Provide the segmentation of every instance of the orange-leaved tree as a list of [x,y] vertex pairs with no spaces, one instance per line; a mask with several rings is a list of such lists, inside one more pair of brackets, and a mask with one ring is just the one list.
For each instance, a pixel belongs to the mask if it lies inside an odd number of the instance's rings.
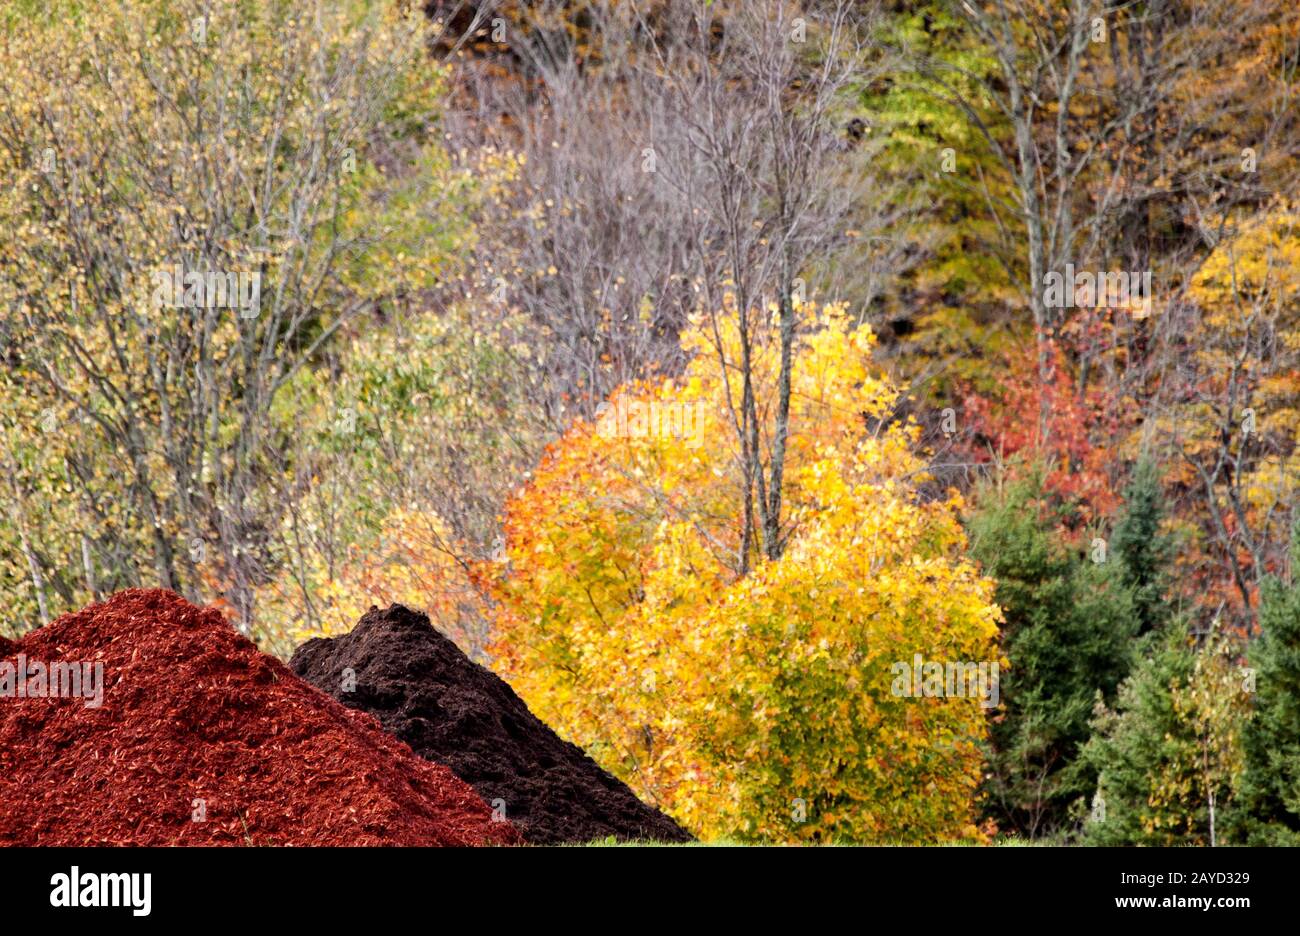
[[[507,505],[505,555],[482,571],[496,601],[495,652],[500,668],[536,713],[698,834],[756,840],[919,841],[980,838],[971,818],[987,709],[996,703],[997,612],[990,583],[965,558],[956,500],[924,500],[916,490],[925,475],[914,424],[891,419],[898,392],[870,366],[873,337],[837,307],[797,306],[797,352],[791,380],[780,559],[768,559],[742,528],[745,460],[735,427],[742,390],[733,370],[741,340],[736,314],[699,318],[682,338],[691,360],[680,379],[626,386],[602,407],[595,423],[580,422],[550,448],[540,468]],[[749,358],[766,459],[770,457],[780,385],[780,350],[775,328],[752,341]],[[995,677],[977,691],[961,667]]]

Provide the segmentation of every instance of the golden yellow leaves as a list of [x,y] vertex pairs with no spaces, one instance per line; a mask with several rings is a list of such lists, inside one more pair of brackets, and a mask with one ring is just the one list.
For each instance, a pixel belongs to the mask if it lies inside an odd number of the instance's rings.
[[[669,423],[576,425],[507,508],[509,565],[491,573],[498,606],[496,651],[518,692],[562,733],[588,746],[608,767],[705,837],[731,835],[764,840],[975,838],[970,802],[980,765],[970,746],[948,746],[940,757],[920,757],[935,740],[983,737],[984,714],[976,699],[906,699],[891,695],[890,663],[921,652],[929,659],[996,661],[997,611],[990,586],[960,555],[965,543],[952,504],[917,504],[908,481],[921,473],[912,427],[898,423],[868,435],[860,414],[889,412],[895,391],[870,368],[870,333],[854,327],[842,308],[799,307],[801,333],[785,491],[791,539],[779,561],[754,556],[747,576],[735,572],[742,539],[741,485],[729,417],[737,394],[718,362],[739,355],[735,316],[698,320],[682,341],[695,354],[681,379],[622,388],[610,406],[686,404],[700,407],[701,447]],[[775,347],[757,347],[759,412],[770,413],[779,362]]]

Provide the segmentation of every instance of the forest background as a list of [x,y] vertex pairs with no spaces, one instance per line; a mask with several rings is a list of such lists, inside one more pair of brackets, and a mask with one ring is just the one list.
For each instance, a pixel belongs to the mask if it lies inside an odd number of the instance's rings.
[[[1300,840],[1300,590],[1293,584],[1300,420],[1300,241],[1296,179],[1300,13],[1290,0],[896,0],[876,2],[369,2],[4,1],[0,80],[0,591],[11,636],[132,585],[162,586],[219,607],[266,650],[286,656],[305,637],[345,632],[372,603],[425,608],[462,648],[506,677],[538,714],[699,835],[757,841],[987,841],[1002,837],[1104,844],[1294,844]],[[918,678],[899,691],[900,664],[997,667],[996,700]]]

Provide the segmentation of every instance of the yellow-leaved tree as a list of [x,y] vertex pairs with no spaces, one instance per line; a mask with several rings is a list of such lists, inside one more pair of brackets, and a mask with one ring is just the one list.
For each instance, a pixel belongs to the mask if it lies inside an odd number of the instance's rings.
[[[980,838],[972,810],[987,712],[996,702],[998,612],[990,583],[964,557],[957,499],[921,498],[917,487],[926,478],[914,424],[891,418],[899,392],[870,366],[873,337],[839,307],[798,304],[783,488],[782,551],[772,560],[755,545],[743,560],[744,459],[735,425],[743,388],[730,362],[740,360],[740,326],[736,314],[701,317],[682,338],[693,359],[679,379],[624,387],[588,422],[580,422],[550,448],[540,468],[506,507],[506,555],[482,571],[497,602],[494,651],[500,668],[536,713],[704,838],[780,841],[924,841]],[[748,348],[763,453],[770,458],[780,386],[781,352],[772,328]],[[980,693],[951,674],[963,666],[994,675]]]
[[1266,576],[1285,569],[1290,509],[1300,489],[1300,473],[1294,453],[1300,433],[1300,218],[1300,205],[1280,199],[1255,215],[1224,223],[1229,232],[1192,277],[1183,316],[1168,328],[1183,343],[1176,369],[1166,378],[1164,395],[1171,403],[1160,411],[1159,424],[1178,455],[1168,480],[1197,496],[1201,530],[1193,544],[1214,557],[1191,575],[1209,581],[1196,588],[1207,613],[1220,616],[1227,598],[1227,620],[1244,625],[1254,617],[1257,589]]

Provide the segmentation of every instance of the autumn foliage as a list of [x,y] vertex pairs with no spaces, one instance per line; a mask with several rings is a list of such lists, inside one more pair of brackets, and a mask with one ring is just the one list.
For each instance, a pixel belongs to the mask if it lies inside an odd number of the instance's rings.
[[[838,307],[799,309],[801,340],[793,387],[786,489],[788,540],[779,560],[752,559],[751,571],[741,576],[736,439],[728,418],[739,392],[719,367],[738,343],[737,319],[726,315],[716,333],[701,320],[682,340],[694,356],[680,379],[623,388],[597,423],[579,422],[553,446],[531,482],[510,501],[506,514],[507,557],[484,572],[499,603],[494,651],[513,685],[538,714],[700,835],[772,840],[916,841],[978,838],[971,800],[982,766],[976,744],[985,734],[985,713],[975,698],[914,698],[891,695],[891,663],[914,660],[996,661],[997,610],[991,602],[992,587],[962,555],[965,543],[952,500],[922,503],[914,493],[925,467],[915,448],[916,426],[888,419],[898,392],[869,366],[874,339]],[[770,344],[758,343],[759,412],[771,413],[779,363]],[[689,407],[696,436],[654,421],[651,405]]]

